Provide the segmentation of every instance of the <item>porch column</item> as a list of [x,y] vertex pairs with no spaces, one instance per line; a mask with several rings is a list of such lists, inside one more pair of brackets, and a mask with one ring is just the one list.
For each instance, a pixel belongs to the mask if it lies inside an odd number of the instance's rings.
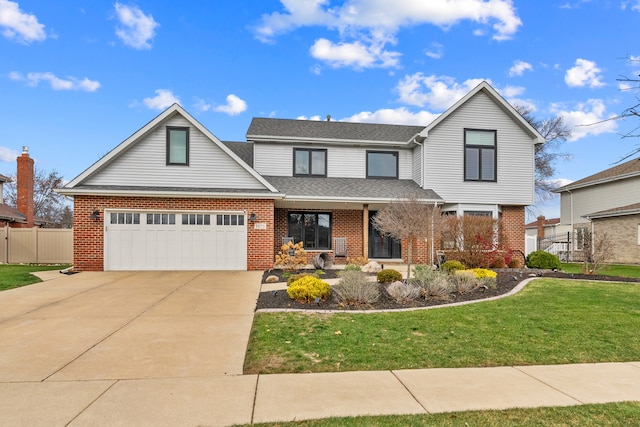
[[364,204],[363,207],[363,240],[362,238],[363,244],[363,258],[368,259],[368,255],[369,237],[368,233],[369,227],[369,208],[368,204]]

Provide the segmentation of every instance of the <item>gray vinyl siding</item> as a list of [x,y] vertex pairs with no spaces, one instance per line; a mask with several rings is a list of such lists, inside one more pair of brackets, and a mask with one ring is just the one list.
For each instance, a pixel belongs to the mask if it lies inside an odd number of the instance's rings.
[[[163,123],[85,182],[88,185],[129,185],[159,187],[182,187],[205,188],[265,189],[261,183],[212,141],[183,118],[178,115]],[[189,144],[189,166],[166,165],[166,126],[190,127]]]
[[[265,143],[254,143],[254,167],[259,174],[267,176],[293,176],[293,151],[294,147],[304,148],[327,149],[327,177],[346,178],[366,178],[366,154],[367,148],[363,147],[338,146],[332,145],[325,146],[321,145],[300,145],[275,143],[271,144]],[[413,179],[413,155],[410,149],[384,149],[377,147],[372,149],[379,151],[398,151],[399,179]]]
[[421,174],[422,168],[422,146],[416,146],[413,150],[412,157],[413,155],[412,164],[413,162],[412,179],[420,185],[422,185],[422,178]]
[[[425,161],[426,181],[422,187],[432,189],[448,202],[465,203],[488,203],[502,205],[528,205],[534,203],[534,140],[508,114],[483,93],[479,93],[431,130],[425,142],[426,157]],[[497,130],[497,182],[464,182],[464,128]]]
[[[631,204],[640,203],[640,177],[632,178],[595,185],[578,189],[572,190],[573,198],[573,224],[588,222],[589,221],[581,216],[619,207],[626,206]],[[571,195],[568,191],[561,193],[561,224],[571,224]]]

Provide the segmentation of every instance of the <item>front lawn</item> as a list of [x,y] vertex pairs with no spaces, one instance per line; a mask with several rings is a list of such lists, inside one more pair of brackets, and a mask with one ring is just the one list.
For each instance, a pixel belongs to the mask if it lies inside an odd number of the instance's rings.
[[436,414],[418,415],[341,418],[332,418],[315,420],[261,424],[255,424],[256,427],[274,426],[283,427],[291,426],[316,427],[362,427],[383,426],[388,427],[399,426],[416,426],[463,427],[467,426],[490,427],[517,426],[544,426],[586,427],[631,426],[636,425],[640,416],[640,402],[635,402],[584,405],[568,407],[536,408],[484,411],[476,411]]
[[632,284],[556,279],[537,279],[516,295],[504,299],[463,306],[409,312],[358,314],[257,313],[255,317],[245,363],[245,373],[315,372],[456,367],[474,367],[625,361],[637,361],[640,349],[637,333],[640,328],[640,284]]
[[0,291],[6,290],[23,286],[39,282],[42,282],[39,278],[29,273],[32,272],[50,270],[61,270],[70,266],[68,265],[26,265],[0,264]]
[[[613,276],[640,278],[640,265],[623,265],[611,264],[604,267],[597,271],[597,274]],[[578,274],[583,272],[583,264],[579,263],[561,263],[561,270],[570,273]]]

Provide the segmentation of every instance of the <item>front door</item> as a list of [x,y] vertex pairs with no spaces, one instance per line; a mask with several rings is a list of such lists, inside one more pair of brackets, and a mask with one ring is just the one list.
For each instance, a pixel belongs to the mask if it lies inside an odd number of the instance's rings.
[[401,242],[388,236],[383,235],[376,229],[374,227],[371,220],[377,212],[373,211],[369,213],[369,258],[380,259],[401,259]]

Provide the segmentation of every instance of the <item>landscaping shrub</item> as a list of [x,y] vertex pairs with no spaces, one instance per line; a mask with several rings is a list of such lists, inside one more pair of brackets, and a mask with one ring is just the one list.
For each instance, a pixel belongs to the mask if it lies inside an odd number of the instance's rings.
[[557,256],[541,250],[530,252],[526,259],[526,263],[527,267],[531,268],[548,269],[560,269],[560,261]]
[[402,274],[396,270],[390,269],[384,269],[377,273],[377,281],[381,283],[390,283],[396,281],[402,281]]
[[287,286],[289,286],[294,282],[301,278],[309,276],[317,278],[320,276],[315,273],[310,273],[302,272],[304,273],[294,274],[289,276],[287,280]]
[[423,294],[427,297],[433,297],[442,298],[448,296],[454,288],[453,284],[451,280],[450,274],[445,272],[431,269],[424,269],[424,270],[416,272],[415,277],[411,279],[411,283],[422,288]]
[[506,267],[506,263],[504,257],[500,256],[496,256],[493,261],[491,265],[491,268],[504,268]]
[[497,277],[497,273],[494,271],[482,268],[477,268],[470,270],[474,273],[475,277],[479,279],[484,278],[486,277],[495,279]]
[[463,294],[472,290],[478,287],[479,281],[474,272],[470,270],[458,270],[452,275],[452,279],[457,292]]
[[406,284],[400,281],[394,281],[386,286],[386,290],[389,295],[395,302],[400,303],[405,303],[410,302],[416,300],[420,296],[422,289],[421,287],[410,283]]
[[295,270],[305,266],[307,263],[307,257],[303,246],[304,242],[299,242],[295,244],[290,241],[287,243],[282,245],[280,250],[276,256],[274,265],[285,270]]
[[368,259],[364,257],[348,257],[344,260],[348,266],[350,264],[358,266],[363,266],[367,264],[368,263]]
[[516,269],[521,268],[521,263],[520,259],[516,258],[514,258],[509,262],[508,267],[511,268]]
[[446,272],[454,272],[457,270],[463,270],[466,268],[462,262],[455,260],[451,260],[444,262],[440,267],[440,269]]
[[413,269],[414,276],[420,274],[425,271],[433,271],[435,270],[434,266],[427,264],[416,264]]
[[309,275],[307,275],[291,283],[287,289],[287,294],[293,299],[302,302],[311,302],[318,298],[325,300],[330,295],[331,289],[329,284],[316,277]]
[[349,305],[371,304],[377,302],[380,296],[379,288],[377,283],[369,282],[364,272],[353,270],[340,272],[340,281],[336,285],[332,287],[332,293],[335,300],[339,303]]
[[356,264],[347,264],[344,269],[343,271],[361,271],[361,266]]

